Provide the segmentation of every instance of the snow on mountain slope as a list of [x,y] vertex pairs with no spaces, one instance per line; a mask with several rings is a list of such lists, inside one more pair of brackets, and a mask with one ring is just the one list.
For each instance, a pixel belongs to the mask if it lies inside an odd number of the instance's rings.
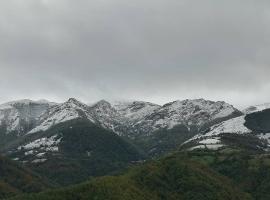
[[105,128],[111,130],[120,135],[123,134],[124,128],[125,130],[127,129],[126,125],[127,121],[127,119],[123,116],[108,102],[104,100],[102,100],[90,106],[89,110],[90,110],[92,116],[95,121],[95,123],[100,125]]
[[245,115],[238,117],[227,120],[220,123],[212,126],[208,132],[201,134],[199,134],[195,136],[186,142],[186,143],[194,140],[208,138],[214,137],[219,135],[223,133],[229,133],[242,134],[251,133],[252,131],[250,130],[244,125],[246,121],[245,120]]
[[55,103],[48,102],[43,101],[34,101],[25,99],[25,100],[14,101],[10,102],[0,105],[0,127],[1,127],[8,133],[15,131],[17,134],[21,134],[25,132],[33,126],[34,126],[38,118],[39,117],[51,106],[55,105]]
[[[34,156],[33,160],[32,158],[32,163],[39,163],[44,162],[47,160],[46,155],[47,153],[54,152],[58,152],[59,150],[58,146],[61,141],[62,138],[57,135],[54,135],[50,137],[43,137],[35,140],[23,145],[18,147],[17,150],[20,151],[24,150],[24,156]],[[22,158],[17,158],[17,160],[20,160]]]
[[166,104],[161,107],[157,109],[152,113],[146,116],[139,122],[135,125],[143,127],[146,130],[152,132],[158,129],[163,128],[170,129],[177,125],[185,125],[189,130],[191,126],[196,126],[198,129],[207,124],[211,123],[219,119],[228,118],[231,116],[237,115],[238,116],[242,114],[242,113],[232,106],[224,102],[215,102],[202,99],[197,99],[193,100],[176,101]]
[[122,115],[127,118],[130,122],[135,123],[140,120],[141,120],[148,115],[149,115],[155,112],[155,110],[159,109],[161,106],[152,103],[140,101],[134,101],[130,102],[126,101],[127,102],[121,101],[123,102],[118,101],[120,102],[115,102],[113,103],[113,107]]
[[243,113],[248,114],[260,111],[267,109],[270,109],[270,103],[265,103],[263,104],[257,105],[248,107],[248,108],[243,111]]
[[28,134],[37,133],[35,132],[45,131],[57,124],[67,121],[79,118],[85,117],[91,121],[94,122],[94,121],[89,111],[89,109],[87,105],[80,102],[73,98],[70,98],[66,103],[60,104],[54,106],[47,110],[44,114],[40,116],[39,120],[39,125],[35,127],[35,128],[28,132]]
[[111,104],[104,100],[102,100],[91,106],[84,105],[73,98],[66,103],[55,106],[48,110],[45,114],[40,117],[41,124],[29,132],[30,133],[47,130],[49,128],[54,125],[68,120],[75,119],[80,117],[79,110],[86,115],[86,117],[94,123],[98,124],[105,128],[109,129],[121,135],[125,134],[128,135],[135,133],[150,133],[156,130],[165,128],[170,129],[177,125],[183,125],[189,128],[192,126],[196,126],[200,127],[215,120],[225,118],[236,114],[240,115],[240,112],[232,106],[224,102],[214,102],[201,99],[177,101],[160,106],[152,103],[139,101],[129,102],[119,102]]
[[235,118],[222,122],[219,124],[215,125],[211,127],[209,132],[205,135],[207,136],[214,135],[222,133],[235,133],[239,134],[250,133],[251,131],[244,125],[245,123],[245,116],[242,116]]
[[[269,112],[265,112],[267,111],[260,106],[261,110],[257,109],[261,112],[252,112],[249,114],[227,120],[220,123],[212,126],[207,132],[196,135],[192,138],[182,144],[184,145],[193,143],[193,147],[190,148],[190,150],[201,148],[217,149],[227,145],[223,142],[220,142],[224,135],[231,135],[230,137],[240,136],[257,138],[258,141],[261,141],[262,145],[266,143],[270,148],[270,133],[266,133],[269,122],[267,121],[270,119]],[[218,148],[213,148],[203,141],[210,141],[208,140],[216,141],[211,144],[214,145],[218,145]],[[265,129],[266,128],[265,132],[259,132]],[[247,127],[253,127],[252,130]],[[249,141],[249,145],[253,145]],[[256,149],[256,143],[254,143]],[[244,141],[246,140],[241,140]]]
[[[61,104],[55,104],[47,102],[43,100],[36,102],[29,100],[24,100],[20,102],[11,103],[0,106],[0,119],[3,119],[1,124],[7,124],[5,121],[9,122],[7,130],[14,130],[21,126],[22,122],[22,112],[31,118],[31,126],[28,126],[27,132],[30,134],[47,130],[53,126],[63,122],[79,118],[87,118],[92,122],[112,131],[120,135],[128,135],[130,136],[138,133],[149,134],[160,129],[170,129],[177,125],[183,125],[190,129],[190,127],[195,126],[199,129],[206,124],[214,122],[215,120],[232,117],[232,116],[242,114],[232,106],[224,102],[214,102],[201,99],[177,101],[160,106],[152,103],[140,101],[111,103],[102,100],[93,105],[88,106],[72,98],[66,102]],[[35,105],[32,109],[26,108],[24,112],[13,109],[15,105]],[[20,131],[26,131],[26,128]],[[8,116],[6,113],[8,109]]]

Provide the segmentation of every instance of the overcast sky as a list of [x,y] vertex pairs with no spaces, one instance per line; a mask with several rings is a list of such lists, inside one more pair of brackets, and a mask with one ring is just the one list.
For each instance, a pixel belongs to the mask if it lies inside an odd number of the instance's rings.
[[214,100],[223,100],[242,108],[249,105],[270,102],[270,0],[134,0],[0,0],[0,103],[11,100],[26,98],[35,99],[47,99],[60,102],[70,97],[74,97],[86,102],[92,102],[102,99],[133,99],[150,101],[161,104],[178,99],[197,98],[204,98]]

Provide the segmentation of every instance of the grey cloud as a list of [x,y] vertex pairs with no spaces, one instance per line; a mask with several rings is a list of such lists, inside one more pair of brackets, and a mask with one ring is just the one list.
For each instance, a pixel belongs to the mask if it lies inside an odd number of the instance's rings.
[[95,101],[102,98],[109,99],[140,99],[162,103],[176,99],[193,98],[202,97],[217,100],[225,100],[238,106],[242,106],[270,101],[270,95],[267,94],[270,88],[270,82],[268,76],[270,72],[269,61],[270,43],[270,1],[240,0],[204,0],[139,0],[135,1],[113,0],[93,0],[83,1],[61,0],[0,1],[0,84],[1,93],[0,102],[18,98],[48,98],[52,100],[61,101],[71,96],[87,101]]

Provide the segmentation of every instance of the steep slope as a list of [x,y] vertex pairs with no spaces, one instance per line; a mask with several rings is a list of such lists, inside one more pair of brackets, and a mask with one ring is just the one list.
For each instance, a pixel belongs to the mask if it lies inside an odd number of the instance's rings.
[[104,100],[99,101],[93,105],[89,106],[71,97],[69,100],[61,104],[56,105],[47,110],[44,114],[40,116],[39,120],[39,124],[33,129],[28,133],[30,134],[45,131],[54,126],[69,120],[86,118],[90,121],[104,128],[112,131],[122,136],[126,131],[128,129],[126,125],[126,119],[112,107],[110,103],[109,103]]
[[40,192],[51,187],[50,184],[43,180],[39,177],[35,175],[30,171],[20,166],[16,163],[5,158],[1,156],[0,157],[0,199],[4,198],[18,194],[34,192]]
[[35,127],[38,122],[38,118],[49,108],[55,104],[53,103],[42,100],[43,101],[20,100],[16,101],[10,102],[0,105],[0,147],[4,146],[5,144],[26,133],[34,127]]
[[122,102],[118,101],[120,102],[115,102],[112,104],[115,109],[124,117],[128,120],[129,123],[133,125],[139,122],[145,118],[146,116],[150,115],[160,108],[161,106],[152,103],[140,101],[124,102]]
[[[39,101],[35,102],[30,100],[11,102],[0,106],[0,120],[2,129],[6,128],[7,132],[16,131],[20,133],[32,133],[44,131],[56,124],[69,120],[86,116],[89,120],[98,124],[106,128],[117,132],[122,135],[127,135],[131,136],[136,133],[149,134],[161,129],[170,129],[176,126],[182,125],[189,129],[195,128],[199,129],[209,124],[215,123],[217,121],[233,117],[242,113],[232,106],[224,102],[214,102],[201,99],[177,101],[160,106],[152,103],[139,101],[129,102],[120,102],[111,104],[103,100],[91,106],[82,103],[71,97],[67,102],[60,104],[55,104],[43,101]],[[25,127],[23,122],[27,122],[28,127]],[[127,128],[130,130],[127,134]]]
[[0,105],[0,123],[1,127],[6,129],[6,133],[15,132],[18,134],[24,133],[28,130],[33,126],[34,126],[37,119],[40,116],[51,106],[54,104],[49,102],[43,101],[42,101],[20,100],[16,101],[10,102]]
[[159,156],[177,148],[182,143],[202,131],[206,129],[212,125],[227,119],[230,119],[242,115],[241,112],[232,106],[224,102],[214,102],[201,99],[177,101],[163,105],[152,113],[146,116],[140,121],[136,123],[133,127],[137,130],[135,136],[135,143],[141,147],[152,156]]
[[116,102],[110,103],[104,100],[101,100],[95,104],[90,106],[90,108],[92,115],[95,120],[95,122],[103,127],[113,131],[119,135],[130,138],[134,138],[138,129],[134,127],[136,123],[142,120],[146,116],[154,112],[154,111],[161,106],[147,102],[138,101],[128,102]]
[[119,135],[128,135],[129,131],[128,120],[124,115],[117,110],[108,102],[104,100],[102,100],[90,106],[89,109],[93,118],[95,121],[95,123],[109,130],[111,130]]
[[136,101],[132,102],[117,102],[112,105],[120,114],[126,118],[132,128],[133,132],[140,134],[140,133],[149,135],[158,130],[162,129],[166,129],[168,130],[180,125],[185,126],[188,130],[196,128],[198,130],[204,127],[222,120],[238,116],[243,114],[238,110],[232,106],[224,102],[215,102],[202,99],[195,99],[193,100],[176,101],[160,106],[152,103]]
[[182,125],[189,129],[195,128],[199,130],[205,126],[215,123],[218,121],[237,116],[243,114],[232,106],[224,102],[215,102],[202,99],[196,99],[193,100],[176,101],[166,104],[154,112],[146,116],[141,122],[135,125],[143,131],[152,132],[159,129],[170,129],[178,125]]
[[192,138],[183,144],[184,147],[191,147],[191,149],[203,148],[212,149],[217,149],[222,148],[226,146],[244,146],[247,148],[255,149],[264,151],[268,151],[270,146],[270,109],[266,109],[258,112],[252,112],[249,114],[235,118],[225,121],[213,126],[207,131],[203,133],[197,135]]
[[[130,140],[152,156],[163,154],[174,149],[184,141],[211,125],[226,119],[232,118],[241,115],[242,113],[230,105],[224,102],[214,102],[201,99],[177,101],[160,106],[152,103],[139,101],[129,102],[120,102],[112,104],[102,100],[91,106],[84,104],[73,98],[61,104],[55,104],[53,105],[46,103],[44,109],[35,109],[40,111],[32,115],[31,108],[27,107],[26,111],[31,113],[31,119],[33,119],[27,129],[24,129],[21,135],[27,134],[28,135],[35,134],[39,135],[62,123],[72,120],[79,119],[86,119],[91,122]],[[4,151],[16,143],[17,136],[4,134],[2,140],[5,144],[0,150]],[[20,122],[17,123],[21,126]]]
[[143,158],[140,152],[132,145],[114,133],[94,124],[86,116],[83,117],[72,119],[53,126],[42,132],[34,134],[28,134],[20,138],[6,151],[8,156],[20,162],[61,185],[67,185],[77,183],[87,179],[91,176],[98,176],[108,174],[124,168],[133,161],[137,161]]
[[150,200],[189,200],[193,199],[208,200],[241,200],[252,199],[249,195],[243,192],[227,178],[213,171],[206,166],[193,161],[184,156],[174,155],[158,161],[152,161],[148,163],[130,170],[126,174],[119,176],[98,178],[83,184],[74,187],[32,195],[20,196],[13,199],[28,200],[36,199],[45,200],[69,200],[77,199],[100,200]]
[[93,122],[93,120],[89,111],[89,109],[87,105],[82,103],[77,100],[73,98],[70,98],[66,103],[56,105],[49,109],[47,109],[45,113],[39,117],[38,122],[39,124],[29,132],[29,134],[39,132],[45,131],[49,129],[55,125],[74,119],[81,118],[86,118]]

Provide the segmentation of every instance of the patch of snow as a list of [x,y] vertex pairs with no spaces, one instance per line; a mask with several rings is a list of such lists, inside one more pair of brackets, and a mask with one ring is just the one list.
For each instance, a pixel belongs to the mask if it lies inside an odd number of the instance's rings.
[[42,157],[47,153],[43,152],[41,153],[39,153],[35,156],[38,157]]
[[42,163],[46,161],[48,159],[36,159],[31,162],[33,163]]
[[159,105],[147,102],[139,101],[120,101],[116,102],[113,102],[112,105],[120,114],[127,118],[135,123],[142,119],[146,116],[151,114],[157,109],[161,107]]
[[199,143],[202,144],[216,144],[220,143],[220,138],[207,138],[205,139],[200,141]]
[[197,149],[206,149],[217,150],[225,146],[222,144],[209,144],[205,145],[199,145],[188,149],[191,151]]
[[31,150],[24,153],[27,157],[27,155],[31,155],[35,153],[33,152],[35,151]]
[[225,145],[221,144],[209,144],[205,146],[207,147],[205,148],[213,150],[217,150],[223,147]]
[[212,126],[209,132],[204,135],[205,136],[220,135],[218,134],[225,133],[235,133],[240,134],[249,133],[253,132],[247,128],[244,124],[245,124],[245,116],[241,116],[223,122],[216,125]]
[[9,133],[13,131],[16,131],[18,135],[26,132],[25,129],[32,125],[36,122],[37,118],[41,116],[52,104],[52,103],[45,102],[39,101],[34,101],[26,99],[25,100],[21,100],[9,102],[4,104],[0,105],[0,125],[5,124],[7,129],[7,133]]
[[219,143],[219,139],[221,139],[213,136],[217,136],[223,133],[243,134],[251,133],[252,131],[247,128],[244,124],[245,124],[245,116],[241,116],[239,117],[233,118],[222,122],[211,127],[209,132],[208,132],[204,134],[198,134],[186,141],[181,145],[183,145],[192,141],[199,140],[200,140],[199,143],[202,144],[209,144],[211,143],[216,144],[213,142]]
[[243,111],[245,114],[250,114],[252,113],[261,111],[266,109],[270,109],[270,103],[264,103],[264,104],[252,106],[249,107]]
[[43,150],[48,151],[55,152],[59,151],[59,150],[58,146],[51,146],[47,147]]
[[205,145],[199,145],[197,146],[195,146],[188,149],[191,151],[197,149],[205,149]]
[[16,149],[21,150],[32,150],[37,149],[41,150],[54,152],[58,151],[58,145],[60,142],[62,138],[56,138],[59,136],[55,135],[48,138],[45,137],[43,138],[38,139],[25,145],[21,146],[20,146]]
[[36,127],[27,133],[29,134],[36,133],[36,132],[45,131],[52,127],[53,125],[65,122],[66,121],[72,120],[80,117],[77,111],[73,111],[61,110],[60,112],[55,115],[52,116],[48,118],[40,125]]
[[235,110],[231,105],[227,104],[225,104],[223,108],[222,110],[221,108],[220,112],[217,112],[217,113],[213,115],[213,119],[217,119],[227,117],[231,115],[235,112]]
[[17,126],[18,128],[20,124],[20,120],[18,116],[19,115],[14,115],[9,118],[11,123],[10,124],[7,128],[7,132],[10,132],[17,129]]
[[261,134],[257,136],[261,139],[267,140],[266,141],[268,142],[268,146],[270,146],[270,133],[261,133]]

